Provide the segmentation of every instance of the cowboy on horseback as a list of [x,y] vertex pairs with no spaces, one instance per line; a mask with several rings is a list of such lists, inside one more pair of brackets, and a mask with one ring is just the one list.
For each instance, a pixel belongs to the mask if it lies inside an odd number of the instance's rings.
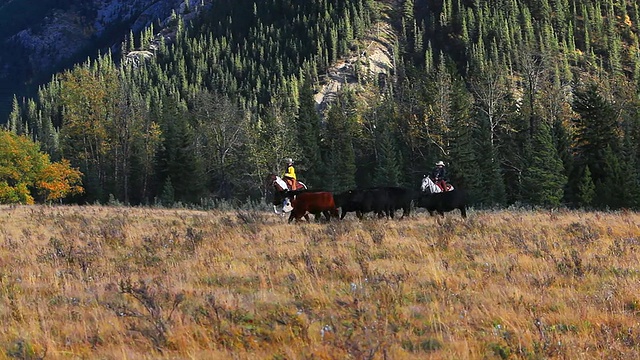
[[287,185],[290,190],[296,190],[298,187],[297,179],[293,165],[293,160],[292,158],[288,158],[286,159],[287,163],[286,171],[283,176],[283,177]]
[[[297,178],[293,164],[293,159],[287,157],[286,161],[287,165],[286,170],[282,178],[279,176],[273,173],[268,176],[268,181],[274,186],[274,196],[273,203],[275,212],[281,214],[292,211],[291,202],[295,196],[300,191],[304,191],[308,187],[302,182],[297,180]],[[282,205],[282,212],[278,212],[277,206]]]
[[447,185],[445,180],[446,178],[446,172],[445,165],[443,161],[439,161],[434,165],[436,165],[434,169],[431,174],[431,177],[438,187],[443,191],[447,191]]

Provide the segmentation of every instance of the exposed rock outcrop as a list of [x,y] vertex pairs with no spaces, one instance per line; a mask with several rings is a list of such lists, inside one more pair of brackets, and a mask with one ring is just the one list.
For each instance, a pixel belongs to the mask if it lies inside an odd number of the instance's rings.
[[370,31],[366,39],[367,43],[366,47],[361,53],[350,56],[338,62],[329,68],[326,74],[321,76],[319,90],[314,95],[317,111],[324,112],[335,99],[343,87],[352,87],[364,84],[375,84],[384,88],[384,83],[390,75],[394,74],[393,51],[393,45],[397,37],[387,17],[383,17]]
[[[129,30],[138,32],[156,21],[164,22],[174,11],[179,14],[185,12],[185,0],[90,0],[74,6],[65,11],[55,10],[38,23],[15,34],[5,41],[14,43],[14,45],[25,49],[29,56],[28,60],[32,68],[36,70],[50,68],[69,59],[76,57],[79,53],[94,50],[97,42],[104,44],[115,44],[121,41],[123,35],[128,34]],[[191,10],[210,3],[214,0],[188,0]]]

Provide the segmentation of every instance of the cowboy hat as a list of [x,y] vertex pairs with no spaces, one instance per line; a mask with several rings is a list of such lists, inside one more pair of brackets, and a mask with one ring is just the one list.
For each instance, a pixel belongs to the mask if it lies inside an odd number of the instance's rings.
[[434,165],[439,166],[445,166],[444,162],[443,161],[439,161]]

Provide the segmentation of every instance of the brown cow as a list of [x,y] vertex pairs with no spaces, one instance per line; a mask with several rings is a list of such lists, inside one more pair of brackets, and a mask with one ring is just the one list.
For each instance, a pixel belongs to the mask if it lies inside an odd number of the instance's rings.
[[336,208],[332,192],[305,192],[297,194],[292,202],[293,209],[288,220],[290,223],[293,219],[300,220],[303,216],[308,222],[309,220],[308,212],[315,215],[324,214],[328,222],[332,216],[338,219],[338,211]]

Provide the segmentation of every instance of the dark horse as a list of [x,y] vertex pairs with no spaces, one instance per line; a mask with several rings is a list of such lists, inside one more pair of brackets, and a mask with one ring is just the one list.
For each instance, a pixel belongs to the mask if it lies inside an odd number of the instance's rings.
[[[298,186],[296,189],[292,189],[288,188],[287,183],[279,176],[274,174],[270,174],[267,179],[268,183],[273,186],[274,194],[273,200],[274,212],[277,214],[282,214],[286,212],[290,212],[292,209],[291,203],[294,197],[298,192],[306,190],[307,186],[303,182],[299,181],[296,182]],[[280,206],[280,211],[278,211],[278,206]]]

